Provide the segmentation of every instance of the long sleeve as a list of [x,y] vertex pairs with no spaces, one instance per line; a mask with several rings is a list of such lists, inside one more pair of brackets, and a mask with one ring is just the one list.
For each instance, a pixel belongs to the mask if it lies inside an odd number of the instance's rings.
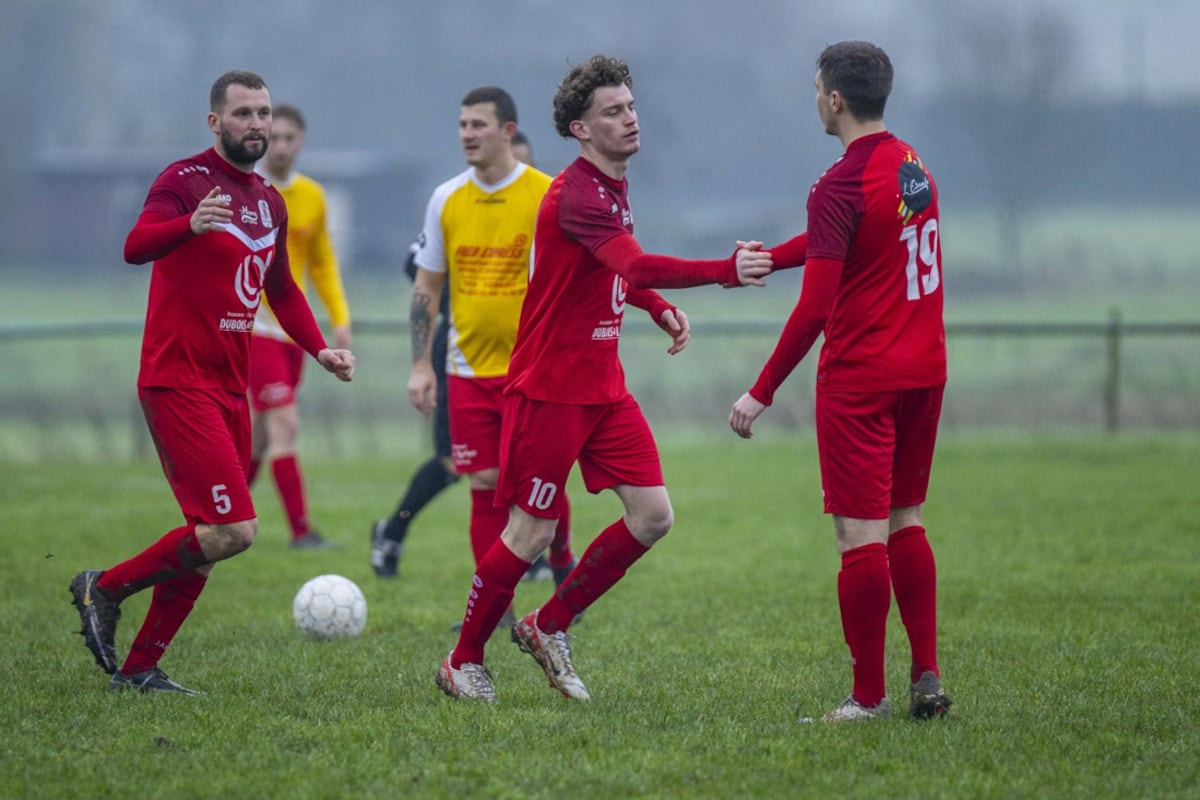
[[334,326],[342,326],[350,324],[350,313],[338,264],[329,236],[323,212],[310,243],[307,263],[309,275],[313,286],[330,316],[330,323]]
[[313,316],[304,294],[296,284],[286,261],[278,262],[269,270],[264,286],[271,308],[284,331],[307,352],[315,358],[318,352],[326,347],[323,336]]
[[635,289],[662,289],[685,288],[716,283],[730,287],[739,285],[734,256],[713,260],[697,260],[645,253],[632,235],[619,235],[610,239],[596,249],[594,255],[605,266],[621,275]]
[[772,257],[774,271],[802,266],[805,262],[808,236],[806,231],[769,249]]
[[143,212],[128,235],[124,247],[124,257],[127,263],[141,265],[157,259],[166,255],[193,235],[190,225],[191,215],[186,215],[170,218],[156,212]]
[[781,334],[774,351],[762,369],[749,394],[764,405],[771,405],[776,391],[810,350],[832,312],[841,280],[844,263],[839,260],[815,258],[809,260],[805,269],[800,297]]

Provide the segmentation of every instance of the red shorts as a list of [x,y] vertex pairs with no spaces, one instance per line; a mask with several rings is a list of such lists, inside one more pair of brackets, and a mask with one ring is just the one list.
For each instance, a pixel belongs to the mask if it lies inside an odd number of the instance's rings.
[[941,409],[944,385],[927,388],[875,393],[817,393],[815,411],[817,440],[826,513],[861,519],[887,519],[891,509],[917,505],[925,502]]
[[452,456],[458,473],[470,473],[498,467],[500,463],[499,452],[502,420],[505,400],[503,390],[506,378],[468,378],[457,376],[447,376],[447,397]]
[[153,388],[139,388],[138,395],[165,474],[183,513],[190,521],[214,524],[225,524],[254,518],[256,514],[246,482],[245,465],[249,462],[251,446],[251,424],[246,396],[220,390]]
[[297,344],[260,335],[251,335],[251,355],[249,377],[249,391],[252,405],[256,412],[290,405],[296,403],[296,392],[301,380],[306,352]]
[[496,505],[516,505],[535,517],[556,518],[561,516],[565,485],[572,465],[578,461],[585,486],[592,493],[620,485],[645,487],[664,485],[661,463],[653,435],[636,401],[630,394],[612,405],[574,405],[540,402],[515,394],[507,397],[501,441],[502,464],[496,495]]

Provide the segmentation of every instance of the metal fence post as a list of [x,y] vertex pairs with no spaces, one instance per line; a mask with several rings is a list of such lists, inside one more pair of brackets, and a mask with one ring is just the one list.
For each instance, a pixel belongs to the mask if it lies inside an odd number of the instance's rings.
[[1108,325],[1106,330],[1107,362],[1104,403],[1106,428],[1108,432],[1114,433],[1118,430],[1120,413],[1119,402],[1121,316],[1119,309],[1114,307],[1110,311]]

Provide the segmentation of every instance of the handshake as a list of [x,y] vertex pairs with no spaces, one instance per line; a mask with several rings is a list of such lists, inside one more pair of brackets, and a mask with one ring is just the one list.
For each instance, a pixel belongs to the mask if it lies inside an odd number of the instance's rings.
[[740,286],[766,286],[764,279],[774,268],[771,252],[763,250],[764,243],[760,241],[744,241],[738,240],[734,258],[736,270],[737,283],[727,283],[724,288],[736,288]]

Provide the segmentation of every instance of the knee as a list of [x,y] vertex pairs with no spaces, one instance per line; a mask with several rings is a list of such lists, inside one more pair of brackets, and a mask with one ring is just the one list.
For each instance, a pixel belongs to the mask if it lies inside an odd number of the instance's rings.
[[650,545],[667,535],[673,526],[674,520],[673,509],[667,504],[642,510],[636,519],[629,519],[627,523],[631,533],[640,541],[645,544]]
[[217,526],[222,534],[221,538],[224,544],[225,556],[227,558],[245,551],[252,545],[257,535],[258,523],[257,518],[251,519],[225,525]]

